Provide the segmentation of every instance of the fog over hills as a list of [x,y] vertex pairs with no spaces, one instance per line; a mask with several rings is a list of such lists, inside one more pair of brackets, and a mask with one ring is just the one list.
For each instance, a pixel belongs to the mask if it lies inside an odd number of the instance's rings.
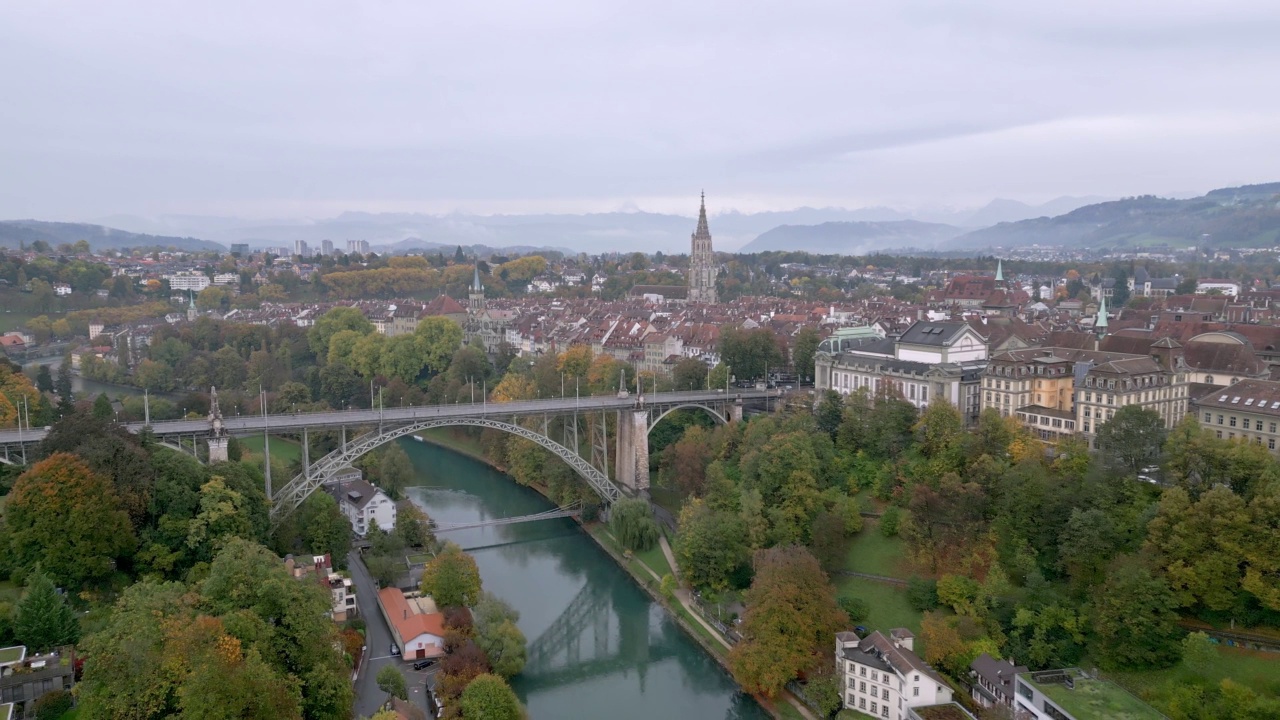
[[[102,224],[141,233],[196,236],[224,244],[246,242],[255,247],[288,245],[301,239],[316,247],[326,238],[343,248],[347,239],[367,239],[372,246],[403,252],[410,249],[482,245],[486,247],[512,249],[544,247],[571,252],[686,252],[697,217],[640,211],[578,214],[510,214],[502,215],[345,212],[333,218],[254,221],[224,217],[170,215],[155,218],[115,215],[96,219]],[[906,221],[947,224],[970,230],[999,222],[1056,214],[1089,203],[1093,198],[1062,198],[1037,206],[1010,200],[997,200],[979,209],[812,208],[750,213],[734,211],[716,213],[712,204],[710,222],[717,250],[735,251],[746,246],[763,234],[783,226],[814,226],[826,223],[882,223]],[[919,230],[908,227],[883,230],[885,242],[898,243],[903,236]],[[926,233],[930,242],[937,241],[937,233]]]

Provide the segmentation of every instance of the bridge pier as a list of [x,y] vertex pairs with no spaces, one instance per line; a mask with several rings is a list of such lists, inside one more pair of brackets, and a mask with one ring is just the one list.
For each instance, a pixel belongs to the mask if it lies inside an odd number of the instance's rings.
[[648,434],[649,428],[649,412],[645,410],[619,410],[617,417],[617,441],[615,463],[615,480],[628,495],[635,496],[647,493],[650,487]]

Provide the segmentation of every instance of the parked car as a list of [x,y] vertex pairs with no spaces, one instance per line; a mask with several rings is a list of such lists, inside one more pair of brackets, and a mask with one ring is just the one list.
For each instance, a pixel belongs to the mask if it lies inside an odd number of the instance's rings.
[[393,656],[397,656],[401,655],[399,647],[393,643],[390,646],[390,654]]
[[429,668],[438,663],[438,659],[433,658],[431,659],[421,660],[414,663],[412,667],[414,671],[421,671]]

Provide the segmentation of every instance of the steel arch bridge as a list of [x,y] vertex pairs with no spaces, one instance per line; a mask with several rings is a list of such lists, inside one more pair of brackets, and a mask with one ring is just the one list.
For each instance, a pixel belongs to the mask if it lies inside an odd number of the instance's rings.
[[563,460],[586,481],[606,504],[621,498],[622,491],[607,475],[573,450],[552,439],[547,435],[515,423],[486,417],[457,417],[433,419],[391,428],[383,428],[366,434],[323,457],[279,489],[274,498],[271,510],[273,524],[297,509],[306,498],[332,480],[335,474],[365,454],[390,441],[415,433],[440,427],[475,427],[499,430],[535,442]]

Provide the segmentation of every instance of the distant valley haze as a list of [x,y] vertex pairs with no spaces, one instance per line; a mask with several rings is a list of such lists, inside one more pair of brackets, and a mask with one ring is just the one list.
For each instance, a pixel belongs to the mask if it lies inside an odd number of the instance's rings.
[[[0,113],[0,218],[94,224],[134,233],[256,245],[359,239],[403,249],[419,244],[551,247],[574,251],[686,251],[704,188],[717,250],[764,249],[777,242],[851,251],[1023,241],[1039,231],[1071,243],[1124,241],[1147,232],[1134,226],[1090,234],[1075,220],[974,235],[999,223],[1064,216],[1085,206],[1142,195],[1179,199],[1278,179],[1280,96],[1266,90],[1280,71],[1280,4],[1255,0],[1042,4],[1016,1],[786,4],[586,2],[457,4],[298,2],[232,2],[207,7],[154,2],[0,5],[0,63],[9,68]],[[1182,222],[1185,207],[1169,205],[1160,233]]]

